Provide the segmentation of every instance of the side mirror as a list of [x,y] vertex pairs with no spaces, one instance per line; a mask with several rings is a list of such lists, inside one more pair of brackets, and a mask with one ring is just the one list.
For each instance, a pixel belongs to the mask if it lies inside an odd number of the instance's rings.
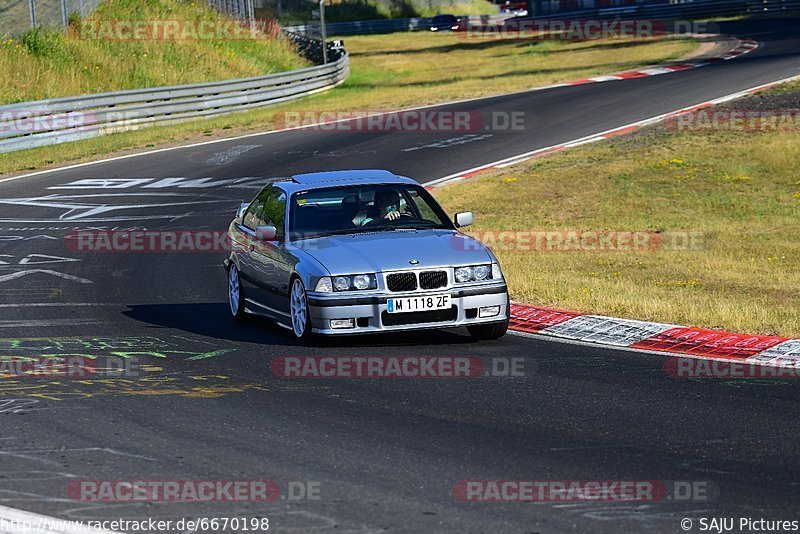
[[258,226],[256,229],[256,239],[260,241],[272,241],[276,240],[277,235],[277,231],[275,227],[270,225],[266,225],[264,226]]
[[241,203],[236,213],[236,218],[241,218],[244,214],[249,206],[249,203],[244,202],[246,203]]
[[474,221],[474,217],[473,213],[468,211],[469,212],[459,212],[455,214],[454,221],[456,227],[463,227],[467,226],[472,225]]

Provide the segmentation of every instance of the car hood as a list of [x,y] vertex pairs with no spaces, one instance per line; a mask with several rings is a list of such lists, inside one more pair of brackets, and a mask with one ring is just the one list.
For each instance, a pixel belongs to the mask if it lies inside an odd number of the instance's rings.
[[[416,268],[420,269],[486,263],[493,261],[493,257],[480,242],[462,233],[450,230],[398,230],[323,237],[298,241],[296,246],[319,261],[332,275],[340,275],[377,272]],[[412,265],[411,260],[415,260],[419,262]]]

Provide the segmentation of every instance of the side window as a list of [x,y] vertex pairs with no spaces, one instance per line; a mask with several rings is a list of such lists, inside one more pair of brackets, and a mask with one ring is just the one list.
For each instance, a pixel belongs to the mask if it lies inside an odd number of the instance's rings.
[[254,231],[258,226],[271,225],[276,227],[278,235],[282,236],[284,228],[285,211],[286,203],[286,196],[283,191],[275,187],[269,187],[261,192],[248,208],[243,219],[243,225]]
[[421,219],[436,223],[440,223],[439,219],[428,204],[422,199],[420,197],[417,191],[411,190],[407,190],[405,194],[409,195],[417,210]]
[[251,230],[255,230],[257,226],[260,226],[264,224],[262,221],[261,216],[263,208],[264,198],[264,192],[262,192],[249,206],[243,218],[243,225]]
[[283,237],[286,206],[286,194],[278,188],[271,188],[266,191],[267,195],[263,198],[262,216],[263,224],[275,226],[278,237]]

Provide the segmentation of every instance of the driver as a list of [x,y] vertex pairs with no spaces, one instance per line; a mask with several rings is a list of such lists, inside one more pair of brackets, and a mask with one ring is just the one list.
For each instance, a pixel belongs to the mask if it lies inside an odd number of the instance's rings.
[[399,219],[401,216],[399,209],[400,197],[396,190],[380,190],[376,192],[373,206],[371,206],[361,224],[364,225],[378,221],[382,219],[392,221]]

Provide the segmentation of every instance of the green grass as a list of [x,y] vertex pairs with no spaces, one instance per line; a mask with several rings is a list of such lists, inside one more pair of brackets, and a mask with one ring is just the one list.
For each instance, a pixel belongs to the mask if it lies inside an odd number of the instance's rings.
[[800,93],[800,80],[793,80],[793,81],[780,84],[769,89],[759,92],[759,94],[781,94]]
[[594,41],[581,43],[548,41],[535,43],[472,39],[464,39],[460,35],[420,32],[372,36],[353,36],[345,41],[351,56],[351,75],[347,82],[331,91],[272,108],[257,109],[213,119],[158,126],[137,131],[124,132],[78,142],[0,155],[0,175],[17,171],[37,169],[45,166],[92,159],[125,149],[146,148],[216,136],[224,136],[272,129],[286,110],[337,111],[384,110],[504,93],[611,72],[680,57],[696,48],[696,42],[687,40]]
[[0,46],[0,70],[5,74],[0,79],[0,104],[123,89],[201,82],[251,76],[295,69],[308,65],[286,41],[273,39],[212,41],[208,40],[153,41],[135,40],[96,40],[81,38],[80,23],[88,27],[98,21],[163,20],[224,22],[224,18],[202,2],[185,2],[178,0],[110,0],[100,6],[90,19],[73,23],[69,36],[39,28],[30,30],[16,39],[5,39]]
[[436,195],[450,212],[471,209],[476,213],[476,234],[489,230],[637,230],[663,232],[690,231],[706,236],[701,250],[620,252],[528,252],[508,245],[496,251],[507,276],[513,298],[521,302],[601,314],[754,333],[800,336],[800,132],[668,132],[661,126],[620,140],[576,148],[478,179],[437,190]]

